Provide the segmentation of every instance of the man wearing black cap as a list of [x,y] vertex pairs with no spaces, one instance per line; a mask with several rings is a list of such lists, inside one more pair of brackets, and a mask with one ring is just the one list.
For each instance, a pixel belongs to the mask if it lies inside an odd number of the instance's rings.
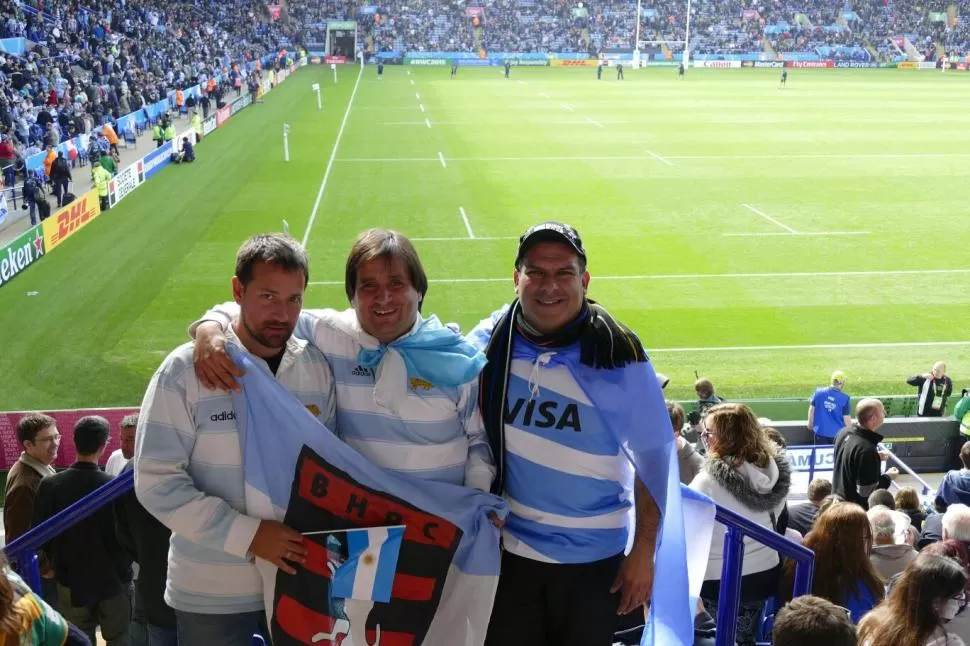
[[[484,349],[489,360],[480,378],[481,408],[498,471],[492,491],[507,498],[512,510],[503,528],[502,572],[485,646],[609,646],[619,615],[645,606],[652,594],[654,558],[660,515],[655,499],[664,499],[672,434],[659,382],[636,335],[585,295],[590,280],[583,241],[573,227],[553,221],[531,227],[521,238],[513,273],[517,299],[478,325],[467,338]],[[624,557],[629,532],[626,521],[635,488],[636,527],[632,550]],[[630,476],[630,460],[636,468],[635,486]]]

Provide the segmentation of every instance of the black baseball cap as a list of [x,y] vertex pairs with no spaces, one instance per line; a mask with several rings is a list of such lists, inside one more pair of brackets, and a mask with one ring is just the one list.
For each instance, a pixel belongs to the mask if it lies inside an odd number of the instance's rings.
[[581,238],[576,229],[564,223],[553,221],[547,221],[531,227],[522,234],[519,239],[519,245],[515,262],[515,268],[519,267],[525,254],[535,245],[542,242],[555,242],[568,245],[577,253],[584,263],[586,262],[586,253]]

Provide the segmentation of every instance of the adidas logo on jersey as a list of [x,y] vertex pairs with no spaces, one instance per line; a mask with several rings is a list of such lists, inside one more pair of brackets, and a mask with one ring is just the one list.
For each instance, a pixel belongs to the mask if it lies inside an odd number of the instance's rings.
[[373,371],[358,364],[351,372],[352,376],[365,377],[373,377]]
[[218,414],[214,414],[210,416],[210,421],[214,422],[221,421],[234,421],[236,418],[234,411],[224,411]]

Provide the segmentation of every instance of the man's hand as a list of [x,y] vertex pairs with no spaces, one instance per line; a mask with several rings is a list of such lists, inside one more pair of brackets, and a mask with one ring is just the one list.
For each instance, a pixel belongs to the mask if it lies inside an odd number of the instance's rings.
[[883,461],[887,461],[889,458],[889,454],[887,451],[883,450],[878,450],[877,452],[880,460]]
[[895,467],[886,470],[885,475],[891,480],[895,480],[900,474],[899,470]]
[[218,323],[211,321],[207,321],[200,324],[196,330],[193,361],[195,373],[200,382],[207,388],[213,390],[240,391],[240,387],[235,378],[243,375],[244,371],[237,366],[229,356],[225,349],[226,337]]
[[621,598],[618,610],[619,615],[626,614],[637,608],[646,606],[649,602],[651,597],[654,577],[654,548],[650,545],[634,543],[633,548],[622,564],[610,591],[614,593],[621,591]]
[[282,571],[288,574],[296,574],[295,570],[289,563],[301,565],[305,562],[307,551],[304,545],[304,537],[298,532],[276,521],[262,520],[252,541],[249,551],[254,555],[274,565]]

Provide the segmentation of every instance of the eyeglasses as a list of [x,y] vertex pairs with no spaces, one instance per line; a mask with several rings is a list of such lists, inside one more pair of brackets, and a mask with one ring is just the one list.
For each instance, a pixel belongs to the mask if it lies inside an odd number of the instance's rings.
[[852,618],[852,614],[851,610],[845,607],[836,605],[835,607],[840,611],[845,613],[845,614],[851,622]]

